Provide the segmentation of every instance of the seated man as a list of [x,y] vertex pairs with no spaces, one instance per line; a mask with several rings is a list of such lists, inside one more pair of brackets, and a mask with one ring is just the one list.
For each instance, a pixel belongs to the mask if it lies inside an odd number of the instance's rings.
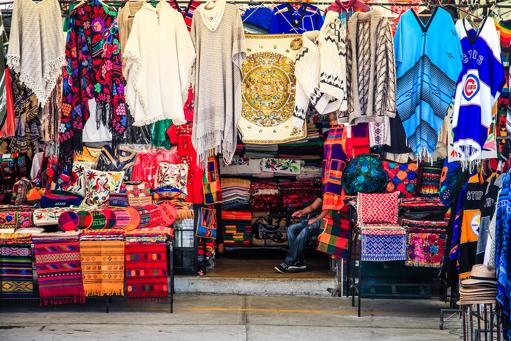
[[283,263],[282,263],[274,268],[280,273],[295,272],[302,272],[307,270],[303,259],[305,247],[307,244],[311,235],[320,233],[323,225],[323,219],[326,215],[328,211],[322,211],[320,214],[313,218],[309,219],[308,216],[313,213],[320,210],[322,206],[322,198],[317,198],[313,203],[306,207],[293,213],[291,217],[300,219],[300,222],[290,225],[287,230],[288,238],[288,248],[287,255]]

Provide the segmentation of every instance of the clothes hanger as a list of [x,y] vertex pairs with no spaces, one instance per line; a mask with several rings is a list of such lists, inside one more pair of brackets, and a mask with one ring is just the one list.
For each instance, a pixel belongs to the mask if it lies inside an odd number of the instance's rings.
[[217,0],[208,0],[205,4],[205,9],[211,10],[212,9],[216,6],[217,2]]

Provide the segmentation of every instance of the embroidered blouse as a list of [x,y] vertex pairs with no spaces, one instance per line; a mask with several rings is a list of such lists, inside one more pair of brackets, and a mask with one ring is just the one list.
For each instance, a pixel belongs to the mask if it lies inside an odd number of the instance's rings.
[[90,115],[88,103],[92,98],[97,102],[96,114],[106,125],[107,121],[113,133],[113,143],[119,143],[126,128],[126,108],[122,73],[121,52],[118,29],[115,11],[105,6],[98,0],[91,0],[75,8],[70,15],[66,47],[66,55],[67,65],[63,73],[63,95],[62,114],[59,132],[60,152],[61,160],[67,163],[74,151],[82,150],[82,133],[85,124]]

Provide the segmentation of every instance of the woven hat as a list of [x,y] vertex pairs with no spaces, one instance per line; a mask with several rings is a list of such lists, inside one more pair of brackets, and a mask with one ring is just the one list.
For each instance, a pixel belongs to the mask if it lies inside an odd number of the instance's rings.
[[177,217],[177,211],[175,207],[170,203],[166,202],[164,202],[159,205],[159,207],[162,213],[163,225],[166,226],[171,226],[175,221]]
[[92,222],[92,216],[91,212],[83,210],[81,211],[76,212],[79,218],[79,222],[77,228],[80,229],[84,229],[89,228]]
[[139,212],[133,207],[128,207],[127,206],[126,211],[130,218],[129,224],[123,228],[127,231],[135,230],[139,227],[141,218]]
[[105,215],[102,211],[93,211],[91,212],[92,216],[92,221],[89,227],[91,229],[101,229],[105,228],[107,223]]
[[58,221],[58,228],[63,231],[73,231],[77,229],[79,224],[79,217],[77,213],[73,211],[66,211],[60,214]]

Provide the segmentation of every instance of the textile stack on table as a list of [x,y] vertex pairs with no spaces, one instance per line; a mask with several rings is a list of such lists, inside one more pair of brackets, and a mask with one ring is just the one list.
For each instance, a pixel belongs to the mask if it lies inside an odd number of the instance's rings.
[[82,271],[81,252],[78,232],[67,232],[57,236],[50,234],[42,234],[37,236],[33,236],[35,264],[38,282],[40,300],[43,305],[54,304],[85,303],[85,295]]
[[30,234],[20,234],[15,238],[10,238],[8,233],[0,233],[0,279],[1,297],[10,298],[24,298],[33,296],[32,251],[31,245],[32,239]]
[[250,202],[251,208],[255,211],[279,211],[281,202],[280,197],[279,189],[277,183],[272,181],[258,180],[254,180],[251,185],[251,197]]
[[250,199],[251,181],[249,180],[234,178],[223,178],[221,182],[222,190],[222,208],[227,210],[232,209],[243,209],[247,208],[250,204]]
[[252,236],[252,212],[234,211],[229,211],[223,210],[221,214],[221,224],[223,231],[224,235],[224,244],[227,246],[248,246],[251,244]]
[[279,181],[279,188],[282,198],[282,207],[290,212],[293,212],[305,207],[311,203],[317,198],[321,196],[321,184],[314,180],[299,180],[294,181]]

